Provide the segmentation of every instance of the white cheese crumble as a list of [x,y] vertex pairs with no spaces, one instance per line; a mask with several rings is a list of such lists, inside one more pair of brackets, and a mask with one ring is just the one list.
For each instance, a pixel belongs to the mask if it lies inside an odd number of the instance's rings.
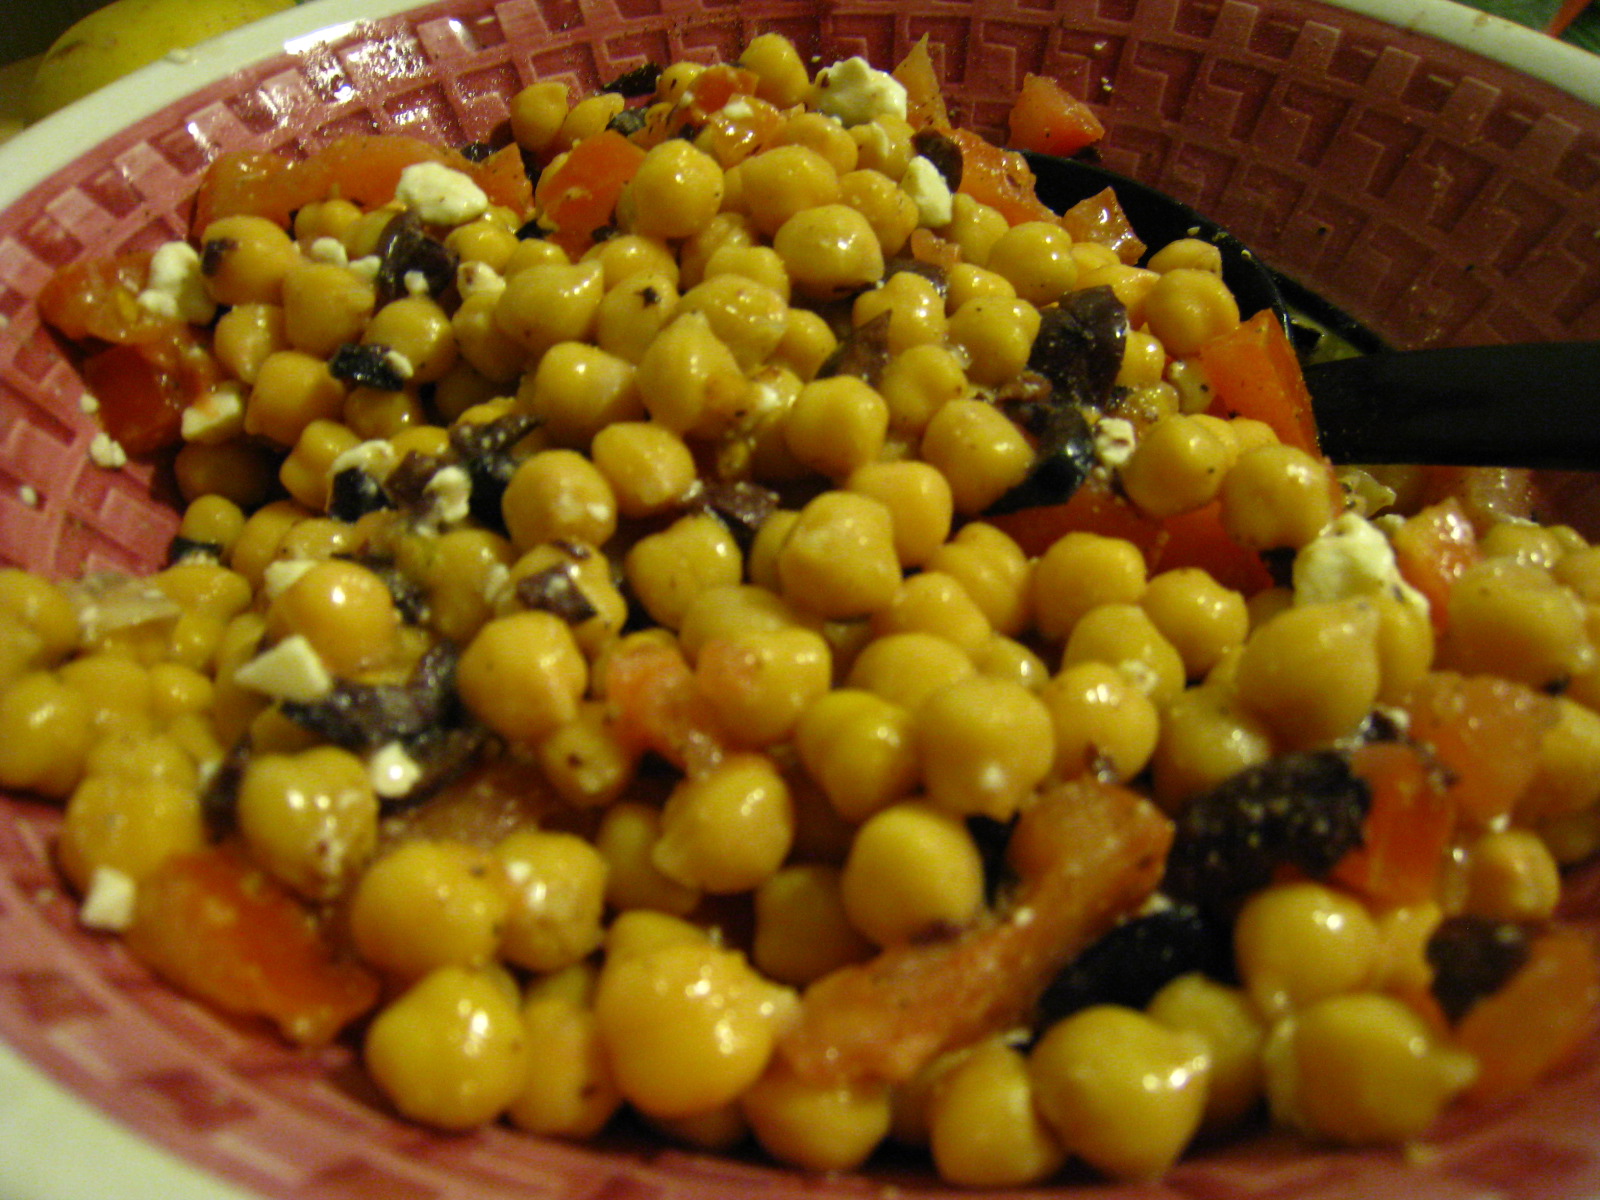
[[133,878],[118,869],[101,865],[92,872],[87,892],[79,909],[79,922],[87,928],[112,932],[124,932],[131,926],[135,908],[136,884]]
[[315,559],[279,559],[271,562],[264,569],[262,575],[262,589],[267,600],[274,600],[281,595],[317,563]]
[[1136,430],[1131,422],[1123,418],[1103,417],[1094,425],[1095,451],[1100,464],[1112,469],[1118,469],[1127,462],[1137,444]]
[[412,298],[426,297],[431,294],[431,287],[425,273],[419,270],[409,270],[404,275],[403,282],[407,292]]
[[1387,591],[1426,614],[1429,601],[1401,578],[1392,547],[1382,531],[1371,522],[1355,513],[1345,513],[1330,523],[1322,533],[1298,551],[1293,562],[1292,575],[1295,604],[1331,603]]
[[933,162],[924,156],[919,155],[912,158],[901,181],[901,187],[917,206],[919,225],[928,228],[938,228],[950,223],[953,216],[953,198],[945,179]]
[[504,278],[486,263],[475,261],[466,261],[458,265],[456,281],[457,289],[464,300],[480,294],[496,296],[503,292],[506,286]]
[[331,691],[334,681],[316,651],[303,635],[293,635],[281,641],[241,666],[234,672],[234,681],[239,685],[278,699],[305,702],[317,700]]
[[98,413],[100,406],[99,398],[88,392],[82,392],[79,397],[78,404],[80,412],[90,416]]
[[407,754],[400,742],[390,742],[373,752],[367,763],[369,781],[377,795],[386,799],[396,799],[407,795],[422,777],[422,768]]
[[225,381],[215,386],[184,410],[181,420],[181,434],[185,441],[213,444],[227,440],[243,432],[245,407],[245,392],[242,384],[232,381]]
[[487,196],[469,176],[439,163],[421,162],[407,167],[402,171],[395,198],[415,212],[425,224],[442,226],[456,226],[478,218],[488,211],[489,201]]
[[372,254],[347,262],[348,268],[358,277],[369,283],[375,282],[382,268],[382,258]]
[[324,236],[315,239],[311,244],[307,256],[317,263],[340,266],[348,266],[350,262],[346,248],[339,239],[329,236]]
[[880,115],[889,114],[905,119],[908,109],[907,89],[889,73],[876,70],[861,56],[853,56],[818,73],[815,85],[815,101],[820,111],[837,119],[847,126],[863,124]]
[[156,315],[199,325],[209,324],[216,312],[216,305],[206,290],[199,253],[186,242],[171,241],[158,248],[150,260],[147,286],[138,296],[139,306]]
[[733,120],[745,119],[753,116],[755,111],[746,97],[741,95],[734,97],[725,103],[719,111],[723,115]]
[[415,374],[415,368],[413,363],[406,355],[399,351],[391,348],[385,351],[384,360],[402,380],[408,380]]
[[127,464],[127,455],[123,447],[108,434],[102,431],[96,433],[91,440],[89,447],[89,457],[94,464],[102,469],[115,470]]
[[397,454],[392,444],[387,439],[374,439],[362,442],[338,455],[329,466],[330,479],[351,468],[359,469],[381,483],[397,463]]
[[36,488],[27,484],[21,484],[17,491],[17,495],[22,504],[30,508],[37,508],[42,500]]
[[470,475],[463,467],[453,465],[444,467],[436,471],[425,486],[424,491],[431,503],[429,511],[435,522],[442,525],[449,525],[461,522],[469,515],[472,486]]

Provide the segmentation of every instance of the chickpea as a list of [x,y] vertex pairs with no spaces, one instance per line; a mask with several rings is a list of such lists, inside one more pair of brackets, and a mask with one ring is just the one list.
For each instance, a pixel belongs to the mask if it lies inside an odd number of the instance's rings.
[[680,518],[666,529],[640,539],[629,550],[624,561],[624,572],[638,599],[655,622],[670,629],[679,628],[690,605],[702,593],[712,588],[738,583],[743,573],[743,560],[737,543],[722,522],[712,515],[694,514]]
[[532,1049],[518,1004],[506,984],[489,972],[446,966],[429,973],[379,1013],[366,1033],[363,1058],[376,1083],[400,1112],[411,1119],[445,1130],[467,1130],[493,1120],[512,1104],[525,1087],[532,1064]]
[[871,816],[858,828],[841,876],[841,896],[852,925],[880,946],[902,943],[940,930],[959,929],[972,922],[983,904],[983,866],[977,847],[961,820],[918,802],[906,801],[889,806]]
[[802,1079],[779,1063],[775,1064],[740,1097],[740,1108],[761,1147],[779,1161],[813,1171],[848,1171],[860,1166],[886,1136],[890,1123],[889,1085],[872,1079],[834,1084],[819,1084]]
[[626,102],[621,95],[609,92],[600,92],[580,100],[568,111],[551,146],[557,153],[569,150],[578,143],[602,131],[622,110]]
[[580,962],[601,944],[607,863],[591,843],[573,834],[527,828],[510,834],[495,844],[493,854],[500,862],[512,899],[501,934],[499,952],[507,961],[534,971],[553,972]]
[[751,952],[753,962],[767,977],[792,986],[804,985],[850,963],[864,961],[872,952],[872,945],[851,925],[842,900],[840,869],[821,863],[802,863],[782,867],[762,882],[754,892],[755,931]]
[[981,385],[998,385],[1014,377],[1025,367],[1040,326],[1039,309],[1024,299],[1007,299],[991,296],[979,296],[967,301],[948,318],[948,340],[966,359],[966,372],[969,379]]
[[1211,1062],[1203,1120],[1205,1129],[1224,1130],[1237,1124],[1255,1107],[1264,1090],[1261,1054],[1267,1030],[1245,993],[1195,972],[1175,978],[1158,992],[1147,1008],[1148,1016],[1169,1028],[1196,1034],[1204,1040]]
[[1267,724],[1282,742],[1299,749],[1321,744],[1353,732],[1368,715],[1377,697],[1380,681],[1376,644],[1378,618],[1374,606],[1358,600],[1290,607],[1266,622],[1246,642],[1238,664],[1237,694],[1240,705]]
[[905,579],[892,605],[871,617],[872,632],[877,636],[900,632],[927,632],[948,640],[970,655],[989,642],[994,635],[987,618],[953,576],[938,571],[923,571]]
[[999,821],[1009,820],[1055,764],[1056,750],[1052,714],[1043,701],[1019,683],[974,674],[933,691],[916,711],[916,733],[919,765],[930,805],[959,816],[984,815]]
[[443,966],[481,967],[494,960],[512,897],[500,865],[487,853],[461,841],[404,840],[373,861],[356,884],[349,909],[350,933],[356,948],[366,961],[402,977],[419,978]]
[[213,352],[233,377],[246,384],[254,384],[261,365],[270,354],[289,348],[284,309],[277,304],[247,303],[233,307],[219,317],[213,329]]
[[[583,1002],[561,994],[552,987],[531,987],[521,1013],[536,1068],[529,1071],[525,1088],[511,1103],[506,1114],[518,1128],[537,1135],[576,1138],[593,1136],[607,1124],[621,1103],[593,1012]],[[575,968],[545,978],[545,985],[578,971],[586,982],[586,990],[593,990],[588,971]]]
[[1124,674],[1159,706],[1168,703],[1180,693],[1184,684],[1184,667],[1178,652],[1162,636],[1143,609],[1134,604],[1103,604],[1085,613],[1074,626],[1063,653],[1062,667],[1093,661],[1108,663]]
[[1226,688],[1209,684],[1184,691],[1162,709],[1160,733],[1152,760],[1155,799],[1170,812],[1179,812],[1188,799],[1217,785],[1246,768],[1266,761],[1274,753],[1271,729],[1259,719],[1240,709]]
[[903,566],[923,566],[949,536],[953,518],[954,504],[950,486],[944,474],[930,464],[907,460],[898,462],[877,462],[865,464],[852,471],[845,483],[846,489],[879,500],[890,509],[893,524],[896,555]]
[[267,438],[281,446],[294,446],[307,425],[317,420],[335,421],[341,414],[346,395],[345,386],[332,375],[325,361],[296,350],[282,350],[268,355],[261,363],[246,403],[244,426],[245,432]]
[[1040,1182],[1055,1174],[1067,1157],[1058,1139],[1039,1113],[1025,1056],[1002,1040],[992,1038],[978,1044],[932,1082],[927,1101],[928,1142],[938,1174],[944,1181],[967,1187],[1011,1188]]
[[595,341],[600,350],[637,364],[659,332],[669,324],[676,313],[679,295],[675,281],[676,269],[670,275],[663,271],[644,271],[629,276],[607,290],[602,298],[595,315]]
[[996,209],[973,199],[965,193],[957,192],[952,198],[952,219],[942,232],[945,239],[960,247],[963,261],[986,268],[992,246],[1012,227],[1006,217]]
[[993,525],[974,521],[963,525],[956,536],[935,551],[926,564],[926,569],[944,572],[956,578],[968,594],[989,619],[996,632],[1011,637],[1020,636],[1034,615],[1033,566],[1014,540]]
[[1223,480],[1220,492],[1223,525],[1231,539],[1250,549],[1298,548],[1312,541],[1336,514],[1335,487],[1324,464],[1292,446],[1273,444],[1243,452]]
[[795,732],[795,744],[803,766],[824,792],[833,808],[847,820],[859,822],[911,793],[918,772],[911,713],[902,706],[864,689],[840,688],[817,698],[802,715]]
[[1263,1052],[1268,1096],[1275,1119],[1319,1137],[1353,1145],[1390,1145],[1408,1142],[1422,1134],[1434,1121],[1449,1100],[1469,1084],[1476,1070],[1471,1056],[1442,1044],[1426,1021],[1398,999],[1370,992],[1330,996],[1275,1027]]
[[1516,812],[1519,823],[1580,813],[1600,805],[1600,715],[1594,709],[1563,696],[1556,698],[1556,721],[1540,740],[1537,767],[1532,783],[1518,801]]
[[604,475],[584,456],[568,448],[539,451],[521,462],[507,485],[500,504],[512,542],[523,551],[546,542],[575,541],[597,546],[605,544],[615,531],[617,516],[615,497]]
[[1358,990],[1367,984],[1377,962],[1378,932],[1364,906],[1352,897],[1315,882],[1277,884],[1248,898],[1235,923],[1235,955],[1242,981],[1257,1010],[1272,1020],[1330,995]]
[[622,957],[610,956],[602,970],[595,999],[596,1022],[620,1091],[633,1106],[653,1117],[672,1118],[704,1113],[734,1100],[761,1076],[773,1052],[775,1018],[793,1005],[789,994],[760,979],[737,953],[703,942],[664,945]]
[[798,52],[791,41],[780,33],[768,32],[756,35],[745,47],[738,58],[739,65],[754,72],[758,76],[757,96],[779,108],[790,108],[803,102],[810,93],[810,79]]
[[1235,457],[1232,447],[1197,417],[1175,414],[1163,418],[1143,432],[1132,454],[1120,470],[1120,479],[1130,499],[1145,513],[1158,518],[1167,518],[1200,508],[1215,498]]
[[889,407],[891,429],[909,437],[919,437],[933,416],[944,404],[968,395],[970,391],[965,371],[957,357],[947,348],[930,343],[910,347],[892,359],[884,370],[879,388]]
[[299,250],[286,232],[274,222],[264,217],[239,215],[225,217],[212,222],[203,232],[201,242],[202,271],[208,292],[217,303],[230,306],[253,303],[277,304],[281,300],[284,278],[300,260]]
[[1177,568],[1152,577],[1138,601],[1162,636],[1180,653],[1188,679],[1203,678],[1230,648],[1242,645],[1248,632],[1248,613],[1243,595],[1222,585],[1200,568]]
[[784,261],[796,291],[814,300],[835,299],[857,292],[881,279],[885,262],[875,231],[862,214],[845,204],[824,204],[802,210],[786,220],[773,236],[773,247]]
[[661,834],[652,851],[652,862],[669,878],[715,895],[750,891],[773,874],[786,858],[794,837],[793,807],[787,785],[770,760],[760,755],[732,755],[707,773],[687,779],[675,788],[662,812]]
[[699,478],[692,453],[679,435],[666,427],[646,421],[620,421],[608,424],[595,433],[590,450],[592,462],[609,483],[620,515],[633,519],[665,514],[685,499]]
[[377,294],[372,284],[343,266],[304,260],[291,268],[283,278],[281,315],[283,334],[290,346],[313,356],[330,357],[341,344],[358,340],[374,309]]
[[920,632],[886,634],[869,642],[857,652],[847,674],[848,686],[872,692],[904,708],[914,714],[935,690],[976,673],[971,658],[955,644],[937,635]]
[[1008,228],[991,246],[984,266],[1012,283],[1018,297],[1036,306],[1053,303],[1075,287],[1078,276],[1078,265],[1071,253],[1072,237],[1057,223],[1040,221],[1025,221]]
[[1451,589],[1448,604],[1448,633],[1439,646],[1440,665],[1468,674],[1494,674],[1539,688],[1557,686],[1592,669],[1597,661],[1596,650],[1586,634],[1584,606],[1572,592],[1554,583],[1547,571],[1506,559],[1491,559],[1465,572]]
[[1473,915],[1501,921],[1540,921],[1550,918],[1560,900],[1561,882],[1559,867],[1543,840],[1531,831],[1515,828],[1489,832],[1473,843],[1467,859],[1465,908]]
[[457,670],[457,685],[463,702],[484,723],[507,739],[537,742],[574,718],[588,681],[588,666],[566,622],[545,611],[524,611],[492,619],[483,625],[462,653]]
[[103,869],[115,871],[138,883],[172,857],[201,850],[206,842],[197,787],[168,779],[143,779],[127,774],[101,772],[85,776],[68,798],[56,851],[64,875],[82,895],[90,892],[96,873]]
[[1143,554],[1129,541],[1086,532],[1071,532],[1058,539],[1042,555],[1032,577],[1032,603],[1039,632],[1050,640],[1064,640],[1081,618],[1092,609],[1105,604],[1129,604],[1138,602],[1146,589],[1146,568]]
[[832,677],[832,654],[822,635],[797,625],[782,629],[746,631],[705,642],[697,655],[696,678],[698,689],[715,711],[723,727],[733,732],[738,742],[758,748],[789,739],[803,711],[828,690]]
[[512,136],[521,148],[535,154],[543,154],[551,148],[568,114],[568,84],[551,79],[534,83],[513,94],[509,102]]
[[1204,1039],[1197,1034],[1170,1029],[1137,1011],[1100,1004],[1080,1011],[1052,1025],[1029,1053],[1028,1066],[1037,1107],[1066,1150],[1112,1178],[1134,1180],[1156,1179],[1175,1162],[1202,1123],[1211,1061]]
[[342,676],[352,675],[390,654],[401,622],[388,586],[373,572],[351,561],[330,560],[314,564],[298,576],[272,603],[268,613],[268,631],[274,638],[296,634],[306,637],[330,672]]
[[881,454],[888,425],[888,408],[880,393],[855,376],[839,375],[805,384],[789,411],[784,427],[785,444],[796,460],[810,469],[841,482],[857,469],[875,461]]
[[1034,448],[1020,428],[993,405],[977,399],[950,399],[931,415],[921,437],[920,456],[943,473],[950,486],[956,512],[971,516],[982,512],[1027,477],[1036,457]]
[[1142,771],[1155,749],[1162,719],[1147,693],[1116,668],[1103,662],[1085,662],[1064,668],[1040,688],[1040,697],[1052,721],[1056,771],[1070,780],[1086,771],[1124,783]]
[[551,262],[535,265],[509,275],[496,303],[495,318],[501,329],[536,358],[560,341],[588,341],[605,293],[603,268],[597,263],[564,264]]
[[654,421],[680,434],[711,434],[719,431],[746,409],[750,386],[731,349],[717,337],[703,312],[681,312],[651,343],[639,360],[636,382],[647,410]]
[[713,273],[684,294],[679,302],[677,313],[699,312],[704,314],[714,335],[729,349],[742,370],[752,371],[768,360],[782,342],[789,310],[787,298],[766,285],[734,273]]
[[[811,148],[799,145],[787,145],[767,150],[746,160],[741,167],[744,206],[757,230],[770,238],[791,218],[810,209],[836,204],[840,197],[839,176],[828,160]],[[780,248],[778,254],[788,260]]]
[[1238,327],[1240,320],[1238,304],[1217,272],[1191,267],[1174,267],[1161,274],[1150,289],[1143,307],[1144,322],[1173,356],[1185,357],[1196,352],[1207,342]]
[[663,239],[683,239],[701,230],[717,212],[723,198],[723,171],[715,159],[682,139],[671,139],[651,148],[626,187],[632,230],[641,236]]
[[665,914],[683,915],[691,911],[699,901],[700,891],[667,877],[654,863],[654,849],[660,839],[661,819],[659,810],[644,804],[623,800],[606,809],[595,837],[595,844],[607,864],[606,901],[614,908],[625,912],[650,910]]
[[313,900],[332,900],[342,893],[371,856],[377,841],[378,801],[364,764],[350,752],[333,746],[320,746],[297,755],[259,755],[250,760],[244,771],[237,802],[238,824],[256,862],[303,896]]
[[867,496],[831,490],[814,498],[804,506],[778,553],[777,564],[782,594],[799,608],[829,619],[866,615],[891,603],[898,588],[901,570],[894,549],[892,514],[884,504]]

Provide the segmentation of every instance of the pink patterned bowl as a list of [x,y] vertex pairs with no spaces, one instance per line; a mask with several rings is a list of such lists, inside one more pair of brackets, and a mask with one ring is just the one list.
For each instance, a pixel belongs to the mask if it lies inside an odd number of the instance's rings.
[[[1165,188],[1224,222],[1273,262],[1405,345],[1600,335],[1600,59],[1440,0],[990,0],[451,0],[407,9],[406,0],[317,0],[122,81],[30,130],[0,151],[0,560],[59,575],[156,564],[176,523],[157,474],[143,465],[110,472],[91,465],[80,384],[30,303],[52,270],[77,258],[158,244],[185,229],[188,198],[212,156],[236,147],[308,149],[348,132],[406,132],[453,144],[488,136],[505,117],[507,95],[534,77],[561,77],[586,90],[644,60],[731,58],[753,33],[776,28],[827,61],[856,52],[887,65],[925,33],[964,122],[997,132],[1023,72],[1049,73],[1095,103],[1107,123],[1107,164]],[[57,811],[0,796],[0,1194],[10,1200],[261,1196],[296,1200],[865,1196],[951,1194],[892,1161],[857,1179],[818,1181],[766,1166],[622,1140],[591,1148],[543,1142],[500,1128],[448,1138],[397,1123],[376,1103],[343,1050],[309,1058],[193,1006],[156,983],[114,943],[82,932],[49,864]],[[1592,1045],[1557,1078],[1514,1106],[1454,1116],[1413,1154],[1328,1152],[1282,1137],[1200,1152],[1159,1186],[1043,1192],[1104,1197],[1600,1197],[1600,1046]],[[1575,883],[1574,911],[1600,916],[1600,878]]]

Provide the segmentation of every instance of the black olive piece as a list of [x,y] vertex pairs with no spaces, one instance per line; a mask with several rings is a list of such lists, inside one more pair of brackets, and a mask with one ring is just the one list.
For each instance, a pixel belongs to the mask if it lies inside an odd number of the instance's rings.
[[212,840],[221,840],[233,833],[237,823],[237,800],[245,769],[252,754],[251,737],[246,733],[225,754],[200,796],[200,806],[203,823]]
[[204,242],[200,250],[201,270],[202,275],[208,278],[215,276],[221,269],[224,259],[239,246],[237,240],[232,238],[216,238]]
[[167,551],[167,563],[172,565],[191,560],[220,561],[223,555],[224,547],[219,543],[187,538],[180,534],[174,536],[169,543]]
[[330,516],[347,523],[353,523],[368,513],[390,507],[391,503],[381,483],[359,467],[348,467],[336,473],[331,480],[328,510]]
[[1499,991],[1527,962],[1534,928],[1518,923],[1471,916],[1455,916],[1444,919],[1428,940],[1425,953],[1428,962],[1434,971],[1431,991],[1452,1024],[1461,1020],[1478,1001]]
[[513,447],[538,425],[537,420],[524,414],[510,414],[490,422],[459,424],[452,428],[450,439],[452,452],[468,474],[471,484],[469,511],[480,523],[497,532],[505,532],[502,504],[503,495],[519,463],[511,453]]
[[375,248],[380,264],[376,279],[378,307],[411,294],[410,278],[415,275],[425,281],[428,294],[436,298],[445,292],[454,282],[459,257],[441,242],[428,234],[416,214],[408,210],[397,214],[385,224]]
[[763,523],[779,506],[781,499],[778,493],[754,483],[740,480],[707,482],[695,497],[690,509],[713,515],[727,528],[743,551],[748,551]]
[[1279,867],[1292,867],[1314,879],[1324,878],[1344,855],[1362,845],[1364,822],[1372,800],[1369,785],[1352,772],[1347,756],[1333,751],[1286,753],[1238,773],[1190,801],[1179,817],[1162,887],[1171,898],[1196,904],[1211,914],[1229,914],[1246,896],[1270,884]]
[[404,684],[363,684],[340,680],[326,696],[311,702],[284,701],[281,711],[291,720],[335,744],[353,751],[371,751],[389,743],[417,737],[433,730],[462,724],[462,711],[453,687],[458,655],[453,643],[439,642],[424,655]]
[[526,222],[516,230],[515,237],[519,240],[543,240],[547,238],[550,231],[541,225],[539,218],[535,217]]
[[384,391],[397,391],[404,387],[407,377],[393,360],[389,347],[375,343],[344,343],[337,348],[329,360],[329,372],[342,382]]
[[1083,410],[1075,405],[1052,404],[1041,412],[1036,409],[1023,412],[1018,423],[1036,433],[1037,447],[1035,460],[1025,480],[1005,493],[986,510],[986,515],[1000,515],[1028,508],[1065,503],[1072,497],[1099,463],[1093,430]]
[[938,171],[952,194],[958,190],[962,181],[964,166],[964,156],[959,144],[945,134],[930,128],[924,128],[913,135],[913,147],[917,155],[928,159]]
[[1094,1004],[1113,1004],[1143,1009],[1166,984],[1183,975],[1198,972],[1222,981],[1233,979],[1232,952],[1227,928],[1193,905],[1179,904],[1130,919],[1113,928],[1070,963],[1048,985],[1040,998],[1037,1023],[1042,1027]]
[[631,136],[644,128],[648,121],[647,110],[644,106],[625,107],[607,123],[606,128],[619,133],[625,137]]
[[595,616],[598,611],[580,586],[574,566],[569,563],[559,563],[524,577],[518,581],[515,589],[518,600],[528,609],[549,612],[571,625],[577,625]]
[[460,147],[459,152],[467,161],[475,163],[483,163],[495,153],[496,148],[488,143],[481,141],[471,141]]
[[419,624],[426,620],[428,613],[427,594],[422,585],[401,570],[391,558],[368,554],[352,554],[335,556],[364,567],[378,577],[385,585],[402,620],[409,624]]
[[652,94],[656,91],[663,69],[661,65],[648,61],[623,73],[608,83],[602,85],[599,91],[619,94],[628,98],[636,98]]
[[849,331],[819,367],[815,377],[819,379],[842,375],[855,376],[876,388],[890,359],[888,333],[892,312],[885,311]]
[[1075,291],[1041,312],[1041,325],[1029,356],[1028,367],[1048,379],[1059,395],[1070,402],[1102,410],[1113,395],[1130,327],[1127,309],[1108,285]]
[[993,906],[1015,877],[1005,856],[1015,821],[1004,821],[980,814],[966,817],[965,823],[970,836],[978,849],[983,869],[985,902]]

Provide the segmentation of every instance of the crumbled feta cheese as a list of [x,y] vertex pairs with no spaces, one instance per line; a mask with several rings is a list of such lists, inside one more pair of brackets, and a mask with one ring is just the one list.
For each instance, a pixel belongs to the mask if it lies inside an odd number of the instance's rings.
[[860,148],[862,158],[881,163],[888,159],[892,152],[893,145],[888,132],[881,124],[874,122],[867,122],[853,128],[852,133]]
[[279,559],[271,562],[264,569],[262,575],[262,587],[266,599],[270,601],[281,595],[317,563],[314,559]]
[[108,434],[102,431],[96,433],[91,440],[89,448],[90,459],[95,465],[104,469],[113,470],[120,468],[126,464],[127,456],[123,447]]
[[375,282],[382,268],[382,258],[376,255],[369,255],[347,262],[348,268],[358,277],[369,283]]
[[481,583],[481,593],[485,601],[492,607],[498,607],[504,594],[511,584],[510,568],[501,563],[493,563],[484,571]]
[[950,223],[953,216],[953,198],[945,179],[933,162],[924,156],[919,155],[912,158],[901,181],[901,187],[917,206],[919,225],[929,228],[938,228]]
[[120,870],[106,866],[99,866],[92,872],[87,892],[79,909],[79,921],[87,928],[112,932],[123,932],[130,927],[135,912],[136,886],[134,879]]
[[99,412],[100,403],[97,397],[88,392],[82,392],[79,397],[78,405],[80,411],[86,415],[93,415]]
[[330,479],[351,468],[359,469],[377,481],[384,480],[396,464],[397,456],[393,446],[387,439],[375,439],[362,442],[338,455],[329,466]]
[[199,253],[186,242],[171,241],[157,249],[150,260],[147,287],[137,296],[140,307],[157,315],[199,325],[209,324],[216,312],[216,305],[206,290]]
[[424,491],[431,502],[429,512],[436,522],[443,525],[457,524],[469,515],[472,486],[470,475],[463,467],[453,465],[444,467],[435,472],[426,485]]
[[291,635],[239,667],[234,674],[234,681],[241,686],[280,699],[303,702],[318,700],[332,690],[334,681],[316,651],[303,635]]
[[469,261],[460,264],[457,270],[456,284],[459,294],[465,299],[481,294],[498,295],[504,291],[506,284],[504,278],[485,262]]
[[333,237],[325,236],[314,239],[309,248],[308,257],[317,262],[330,265],[347,266],[350,262],[346,248],[340,240]]
[[213,444],[227,440],[243,432],[245,405],[245,393],[242,385],[233,381],[225,381],[218,384],[184,410],[181,420],[181,434],[185,441]]
[[1345,513],[1331,523],[1321,534],[1298,551],[1293,562],[1292,577],[1296,604],[1327,603],[1388,591],[1407,604],[1426,613],[1429,601],[1401,578],[1392,547],[1382,531],[1371,522],[1354,513]]
[[415,373],[415,366],[408,357],[400,351],[390,348],[383,355],[384,360],[402,380],[409,380]]
[[720,111],[722,115],[734,120],[744,119],[753,116],[755,111],[745,96],[740,95],[734,97],[724,104]]
[[403,277],[403,282],[408,295],[415,297],[428,297],[431,293],[431,287],[427,275],[419,270],[408,270]]
[[434,162],[421,162],[407,167],[402,171],[396,193],[396,199],[415,212],[425,224],[442,226],[456,226],[478,218],[488,211],[490,201],[482,189],[464,173]]
[[33,486],[26,484],[21,484],[18,489],[17,494],[19,499],[26,507],[35,508],[39,506],[41,498],[39,493]]
[[1094,426],[1095,449],[1097,458],[1103,465],[1113,469],[1119,468],[1127,462],[1137,443],[1137,435],[1132,422],[1121,418],[1103,417]]
[[889,73],[874,69],[863,57],[853,56],[818,73],[815,86],[815,98],[818,109],[849,126],[865,123],[879,115],[888,114],[904,119],[909,108],[906,88]]
[[369,781],[377,795],[386,799],[395,799],[406,796],[422,778],[423,770],[399,742],[390,742],[381,747],[370,756],[367,765]]
[[194,61],[194,51],[186,46],[179,46],[168,50],[165,56],[166,60],[174,64],[182,65]]

